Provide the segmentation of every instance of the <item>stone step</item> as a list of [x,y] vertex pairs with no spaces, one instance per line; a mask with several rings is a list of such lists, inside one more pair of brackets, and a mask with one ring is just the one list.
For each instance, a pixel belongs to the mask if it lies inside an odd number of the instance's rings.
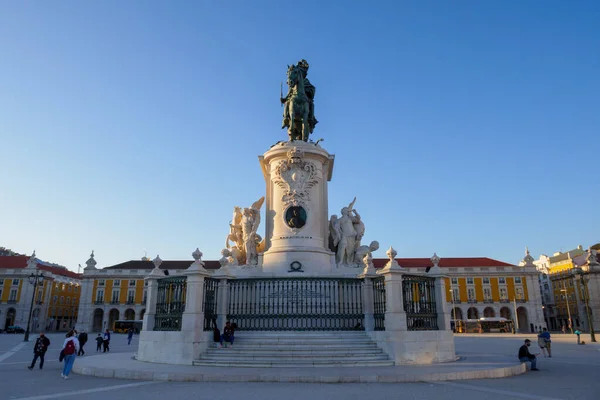
[[195,360],[192,365],[199,366],[224,367],[259,368],[282,368],[305,367],[363,367],[394,366],[394,362],[387,360],[365,361],[350,361],[342,362],[344,361],[334,362],[330,361],[316,362],[309,361],[305,362],[287,363],[278,363],[277,361],[269,362],[255,362],[247,363],[231,361],[227,362],[217,362],[211,361]]
[[379,348],[358,349],[352,348],[326,349],[321,348],[319,349],[287,349],[275,350],[271,348],[251,348],[245,349],[234,346],[230,348],[212,348],[208,350],[206,354],[222,354],[224,353],[231,356],[236,355],[246,355],[250,354],[263,355],[278,356],[282,354],[291,355],[344,355],[349,356],[367,354],[383,354],[383,350]]
[[[242,342],[238,343],[236,339],[233,348],[238,348],[247,351],[254,349],[269,349],[286,350],[290,349],[299,350],[312,350],[335,349],[345,350],[346,349],[370,349],[375,350],[379,348],[375,343],[362,343],[358,344],[354,343],[334,343],[336,342],[328,343],[311,344],[303,343],[267,343],[263,342],[250,344]],[[215,346],[210,348],[216,348]]]
[[352,339],[346,338],[342,339],[330,338],[332,339],[322,338],[300,338],[302,337],[294,338],[249,338],[241,337],[235,336],[235,342],[243,343],[252,345],[265,343],[294,344],[303,343],[312,345],[331,344],[335,343],[352,345],[357,344],[366,344],[375,343],[374,341],[368,338],[360,338]]
[[205,354],[200,356],[200,360],[204,361],[213,360],[211,361],[230,362],[233,360],[236,362],[274,362],[283,364],[305,362],[311,363],[324,361],[339,362],[354,362],[380,360],[388,360],[388,356],[385,354],[381,354],[354,356],[349,356],[344,354],[336,355],[316,355],[312,354],[300,355],[288,355],[284,354],[276,356],[266,355],[237,355],[233,358],[227,354]]

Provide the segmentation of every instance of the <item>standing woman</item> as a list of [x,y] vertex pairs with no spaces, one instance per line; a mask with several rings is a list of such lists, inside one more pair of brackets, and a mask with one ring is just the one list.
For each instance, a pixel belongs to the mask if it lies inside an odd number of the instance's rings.
[[64,361],[63,372],[61,373],[61,377],[66,380],[68,377],[71,371],[80,346],[78,340],[73,331],[68,333],[63,346],[64,357]]

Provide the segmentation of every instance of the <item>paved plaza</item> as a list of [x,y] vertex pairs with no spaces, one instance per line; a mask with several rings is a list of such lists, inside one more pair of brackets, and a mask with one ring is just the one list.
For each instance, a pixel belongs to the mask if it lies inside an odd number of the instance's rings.
[[[538,363],[541,372],[529,372],[509,378],[434,382],[404,383],[321,384],[295,383],[191,382],[162,382],[101,378],[71,374],[71,379],[65,381],[60,378],[62,364],[57,361],[60,346],[64,338],[63,334],[50,334],[51,344],[44,369],[29,371],[26,367],[31,360],[33,343],[22,343],[22,335],[0,334],[0,400],[24,400],[64,398],[106,399],[123,399],[141,396],[146,399],[161,399],[167,396],[173,399],[190,397],[220,399],[243,396],[244,399],[272,399],[284,397],[290,399],[363,399],[367,397],[371,400],[400,398],[421,399],[442,399],[449,398],[472,399],[568,399],[597,400],[600,387],[598,372],[600,365],[600,346],[596,344],[577,346],[573,335],[553,335],[553,359],[541,358]],[[456,336],[456,350],[463,359],[459,363],[481,358],[505,360],[516,355],[517,349],[527,335],[460,335]],[[128,347],[125,335],[114,335],[111,344],[111,355],[117,353],[132,355],[136,348],[136,340]],[[78,359],[103,365],[109,356],[95,353],[95,342],[87,343],[86,355]],[[589,344],[589,337],[585,334],[583,338]]]

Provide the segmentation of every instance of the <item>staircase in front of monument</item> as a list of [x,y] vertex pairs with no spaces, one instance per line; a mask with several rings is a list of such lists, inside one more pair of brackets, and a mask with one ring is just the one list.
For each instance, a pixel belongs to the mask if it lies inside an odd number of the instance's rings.
[[234,345],[224,343],[230,347],[217,348],[214,344],[192,364],[199,366],[238,367],[350,367],[373,366],[393,366],[394,362],[390,359],[364,331],[322,331],[298,332],[280,331],[276,332],[262,331],[238,331],[235,336]]

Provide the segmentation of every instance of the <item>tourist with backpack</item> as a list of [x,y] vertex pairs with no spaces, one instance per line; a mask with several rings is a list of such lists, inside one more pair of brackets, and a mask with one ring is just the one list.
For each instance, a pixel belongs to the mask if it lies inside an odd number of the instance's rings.
[[36,340],[34,347],[34,357],[30,366],[28,366],[28,369],[31,370],[35,367],[36,362],[39,357],[40,360],[40,369],[42,369],[44,364],[44,357],[47,350],[50,344],[49,338],[45,337],[44,332],[40,332],[39,336]]
[[110,343],[110,336],[111,338],[110,331],[107,329],[106,329],[104,334],[103,341],[103,352],[105,353],[110,351],[109,345]]
[[68,377],[71,371],[80,346],[79,347],[79,342],[73,331],[68,333],[68,334],[63,345],[64,360],[64,364],[62,374],[61,372],[61,377],[66,380]]

